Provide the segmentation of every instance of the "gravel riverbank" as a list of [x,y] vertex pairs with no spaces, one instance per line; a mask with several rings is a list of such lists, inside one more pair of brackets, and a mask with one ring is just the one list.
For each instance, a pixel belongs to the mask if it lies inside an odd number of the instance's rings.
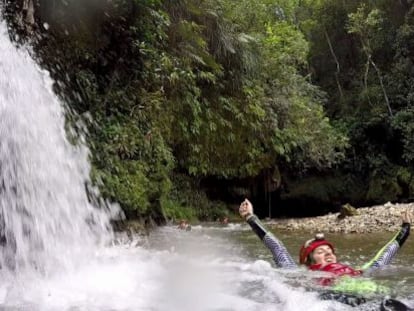
[[288,219],[276,219],[264,222],[269,226],[275,229],[294,231],[298,231],[319,232],[322,227],[324,232],[339,233],[364,233],[386,231],[397,231],[401,224],[401,214],[408,209],[413,215],[414,207],[414,203],[400,204],[387,203],[382,205],[358,208],[357,215],[351,216],[347,216],[341,219],[338,212],[327,215],[317,217]]

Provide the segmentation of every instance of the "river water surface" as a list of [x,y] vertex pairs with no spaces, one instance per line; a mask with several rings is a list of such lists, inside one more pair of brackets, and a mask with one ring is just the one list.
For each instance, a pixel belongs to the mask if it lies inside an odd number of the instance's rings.
[[[169,253],[182,259],[182,270],[168,269],[174,279],[183,282],[178,295],[182,299],[179,303],[191,302],[194,307],[201,298],[211,297],[199,310],[324,310],[355,309],[339,304],[318,300],[312,288],[314,273],[299,269],[295,271],[284,271],[275,267],[270,253],[246,224],[232,224],[226,227],[208,226],[195,226],[191,232],[181,232],[174,228],[161,228],[150,235],[148,248],[156,250],[169,249]],[[409,237],[403,248],[390,266],[369,277],[380,284],[391,287],[394,295],[409,305],[414,302],[414,270],[411,264],[414,252],[414,244]],[[379,249],[392,238],[393,233],[345,235],[336,234],[326,236],[336,246],[338,259],[355,267],[369,261]],[[307,233],[274,232],[285,244],[295,260],[302,242],[312,237]],[[364,310],[377,310],[380,296],[358,309]],[[210,301],[215,301],[217,306],[212,305]],[[193,263],[188,266],[188,260]]]
[[[274,267],[271,256],[247,225],[231,224],[227,227],[207,226],[195,226],[192,231],[182,231],[172,227],[162,227],[152,232],[147,238],[135,237],[131,240],[121,235],[116,239],[117,243],[98,250],[88,263],[84,263],[75,269],[48,276],[34,275],[22,275],[9,278],[7,283],[2,277],[1,299],[4,310],[187,310],[346,310],[355,309],[338,303],[318,300],[316,293],[308,289],[312,281],[312,274],[303,270],[293,271],[283,271]],[[400,300],[413,305],[414,272],[411,266],[413,246],[410,238],[394,263],[373,278],[395,289]],[[338,247],[339,256],[353,264],[362,263],[390,238],[390,233],[367,235],[328,236]],[[296,254],[299,245],[307,235],[303,234],[279,233],[292,254]],[[356,309],[364,310],[378,310],[379,298]]]

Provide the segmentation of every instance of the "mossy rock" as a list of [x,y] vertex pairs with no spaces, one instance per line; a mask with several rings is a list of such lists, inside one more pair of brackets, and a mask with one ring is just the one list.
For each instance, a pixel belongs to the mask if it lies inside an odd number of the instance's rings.
[[359,211],[354,207],[348,203],[345,204],[340,207],[340,212],[338,216],[339,219],[342,219],[346,217],[351,216],[359,215]]
[[145,219],[138,219],[136,220],[125,220],[113,222],[112,224],[114,231],[119,232],[125,232],[129,235],[134,234],[144,235],[148,235],[149,231],[148,227],[145,223]]

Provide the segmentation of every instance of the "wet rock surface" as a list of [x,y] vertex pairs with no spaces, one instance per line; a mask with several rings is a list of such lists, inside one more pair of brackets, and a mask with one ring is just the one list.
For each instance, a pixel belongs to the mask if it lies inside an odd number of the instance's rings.
[[369,207],[362,207],[357,209],[358,213],[357,215],[343,217],[338,213],[334,213],[322,216],[306,218],[284,219],[273,219],[265,222],[270,228],[292,231],[298,231],[319,232],[321,231],[335,233],[365,233],[387,231],[397,231],[402,224],[401,215],[404,211],[409,210],[413,215],[414,207],[414,203],[402,204],[385,203],[387,204]]

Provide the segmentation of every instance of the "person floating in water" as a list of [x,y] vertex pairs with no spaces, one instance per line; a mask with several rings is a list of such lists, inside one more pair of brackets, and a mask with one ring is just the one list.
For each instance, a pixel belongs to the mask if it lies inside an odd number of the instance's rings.
[[183,230],[187,231],[191,231],[192,227],[191,229],[191,225],[189,225],[187,221],[183,219],[184,220],[181,220],[177,228]]
[[217,219],[217,222],[222,225],[228,225],[229,223],[229,218],[227,217],[223,217],[222,219],[220,218]]
[[[306,241],[300,250],[299,257],[299,263],[306,266],[310,270],[327,272],[328,276],[319,280],[319,284],[323,286],[330,286],[334,291],[328,291],[321,295],[321,299],[335,299],[347,304],[356,305],[365,302],[364,297],[358,300],[346,301],[351,296],[341,295],[345,292],[354,292],[358,293],[359,289],[364,295],[366,290],[376,290],[380,291],[381,287],[372,286],[373,282],[368,286],[361,281],[355,282],[355,277],[367,274],[390,263],[404,243],[409,235],[410,231],[411,217],[407,210],[402,217],[402,224],[401,228],[398,232],[374,257],[371,261],[365,264],[360,269],[355,269],[338,261],[335,252],[335,246],[325,238],[323,234],[317,234],[313,239]],[[244,218],[253,230],[271,252],[277,266],[281,268],[297,268],[298,266],[289,253],[283,243],[265,228],[258,218],[253,212],[253,207],[250,201],[246,199],[241,204],[239,210],[240,215]]]

